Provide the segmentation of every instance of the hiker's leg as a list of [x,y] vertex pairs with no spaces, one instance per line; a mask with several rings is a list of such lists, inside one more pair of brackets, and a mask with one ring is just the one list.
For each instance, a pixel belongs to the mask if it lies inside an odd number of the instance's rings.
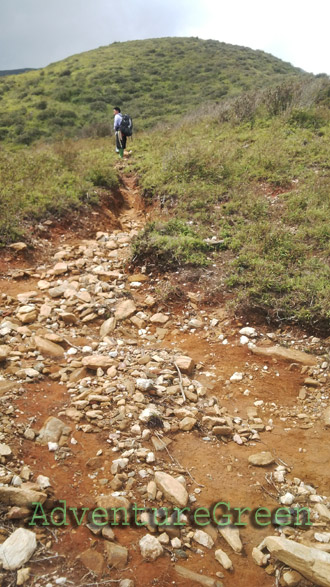
[[127,136],[122,134],[121,135],[122,148],[125,150],[126,148]]
[[120,153],[120,149],[122,149],[121,138],[121,133],[118,131],[117,130],[115,134],[116,144],[116,152],[119,153]]
[[120,143],[119,154],[121,158],[123,158],[124,150],[126,146],[126,138],[127,138],[120,130],[118,133],[120,136]]

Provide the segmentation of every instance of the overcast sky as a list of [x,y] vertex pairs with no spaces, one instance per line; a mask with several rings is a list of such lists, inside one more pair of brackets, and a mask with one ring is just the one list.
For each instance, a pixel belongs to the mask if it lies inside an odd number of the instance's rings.
[[214,39],[265,51],[309,72],[330,74],[330,37],[329,30],[330,0],[208,0],[13,0],[0,0],[0,70],[28,67],[42,67],[71,55],[119,41],[170,36],[197,36],[202,39]]

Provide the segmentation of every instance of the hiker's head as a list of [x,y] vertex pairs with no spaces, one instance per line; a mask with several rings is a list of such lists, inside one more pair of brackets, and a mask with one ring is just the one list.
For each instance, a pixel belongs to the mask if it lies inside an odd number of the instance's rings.
[[117,114],[121,112],[120,108],[116,106],[113,111],[114,111],[114,114]]

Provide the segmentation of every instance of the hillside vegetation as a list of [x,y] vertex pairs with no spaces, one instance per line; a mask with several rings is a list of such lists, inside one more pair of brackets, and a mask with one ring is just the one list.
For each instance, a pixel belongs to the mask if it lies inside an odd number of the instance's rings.
[[275,84],[293,76],[300,79],[308,74],[264,52],[210,40],[204,41],[197,38],[163,38],[117,43],[67,58],[42,69],[15,76],[0,78],[0,141],[28,144],[42,138],[70,136],[105,136],[111,133],[113,106],[117,104],[132,115],[136,122],[136,129],[150,128],[158,122],[179,117],[201,103],[220,101],[225,97]]
[[19,238],[29,238],[26,228],[27,223],[54,216],[59,218],[70,215],[73,210],[79,210],[99,203],[98,188],[114,189],[118,184],[118,175],[114,167],[115,156],[108,143],[101,139],[97,141],[90,139],[73,142],[69,140],[48,145],[41,145],[15,151],[0,148],[0,246],[11,242]]
[[[135,127],[142,128],[131,143],[133,155],[126,164],[126,171],[137,174],[146,202],[157,204],[154,219],[137,238],[134,244],[133,261],[155,271],[197,268],[201,284],[213,298],[229,299],[234,311],[247,314],[260,313],[268,320],[295,323],[330,334],[330,82],[328,77],[307,75],[262,52],[196,39],[157,39],[148,41],[119,43],[70,58],[41,70],[0,79],[2,141],[0,149],[0,246],[21,238],[29,240],[28,224],[50,216],[68,216],[72,210],[86,209],[99,203],[100,190],[114,190],[120,180],[116,169],[113,139],[94,137],[111,132],[112,105],[118,103],[135,116]],[[38,139],[35,145],[23,146]]]
[[134,260],[153,269],[182,267],[188,264],[211,267],[215,275],[212,294],[230,292],[237,311],[261,313],[269,318],[294,322],[329,332],[330,322],[330,117],[330,82],[324,78],[304,83],[286,85],[242,97],[188,117],[175,127],[143,135],[136,147],[135,167],[138,171],[145,197],[159,202],[161,211],[159,220],[148,224],[135,243]]

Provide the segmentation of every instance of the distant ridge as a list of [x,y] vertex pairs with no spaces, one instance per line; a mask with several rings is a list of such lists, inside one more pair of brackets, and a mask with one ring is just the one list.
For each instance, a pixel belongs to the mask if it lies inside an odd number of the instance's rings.
[[113,105],[119,105],[134,118],[135,130],[148,129],[160,122],[170,122],[206,103],[219,103],[224,99],[244,93],[280,84],[289,79],[305,79],[309,74],[265,52],[211,40],[173,37],[116,43],[72,56],[39,70],[29,71],[20,75],[0,78],[1,109],[0,114],[0,140],[28,144],[42,138],[57,138],[65,136],[105,136],[111,132]]
[[0,77],[11,75],[16,75],[24,73],[31,71],[35,71],[35,68],[21,68],[23,69],[4,70],[0,70]]

